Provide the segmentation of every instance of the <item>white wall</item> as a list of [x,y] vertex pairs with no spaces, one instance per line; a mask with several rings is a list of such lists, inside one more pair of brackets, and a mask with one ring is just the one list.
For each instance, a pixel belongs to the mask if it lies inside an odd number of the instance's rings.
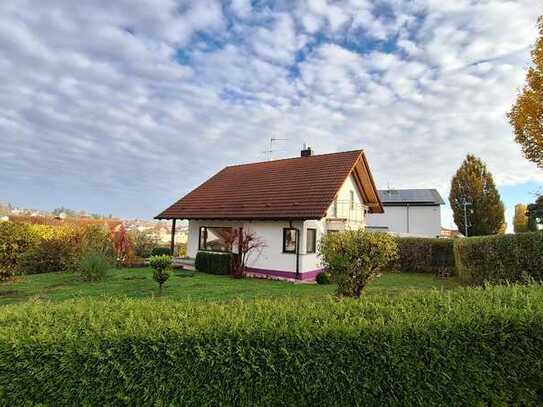
[[[258,269],[279,271],[296,272],[296,254],[292,253],[283,253],[283,228],[289,228],[289,222],[279,221],[211,221],[189,220],[189,233],[187,251],[188,257],[195,257],[198,251],[199,230],[201,226],[226,226],[238,228],[242,226],[245,232],[252,232],[264,242],[266,246],[258,252],[254,252],[247,261],[247,266]],[[306,253],[306,240],[307,236],[306,232],[307,228],[313,228],[317,229],[317,244],[325,231],[324,222],[315,220],[292,222],[292,226],[300,230],[300,244],[299,267],[300,273],[317,270],[321,268],[317,253]]]
[[366,222],[368,227],[386,227],[389,232],[399,233],[429,237],[435,237],[440,235],[441,229],[441,213],[439,204],[434,206],[384,206],[385,214],[368,214]]
[[[363,228],[365,224],[364,212],[362,206],[365,204],[359,191],[352,174],[344,181],[336,196],[338,203],[338,218],[346,218],[348,222],[339,223],[333,221],[334,217],[334,203],[331,204],[327,211],[326,219],[328,219],[328,228],[333,230],[352,229],[356,229]],[[354,199],[355,209],[351,211],[350,204],[350,191],[354,191]]]

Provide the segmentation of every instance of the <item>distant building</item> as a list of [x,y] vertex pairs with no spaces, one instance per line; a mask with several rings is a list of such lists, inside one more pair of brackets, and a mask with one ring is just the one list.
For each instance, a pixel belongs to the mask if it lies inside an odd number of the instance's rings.
[[367,219],[367,230],[381,231],[408,236],[433,237],[440,237],[441,233],[441,214],[440,209],[444,202],[437,189],[390,189],[388,190],[379,190],[379,196],[384,208],[384,214],[368,214]]

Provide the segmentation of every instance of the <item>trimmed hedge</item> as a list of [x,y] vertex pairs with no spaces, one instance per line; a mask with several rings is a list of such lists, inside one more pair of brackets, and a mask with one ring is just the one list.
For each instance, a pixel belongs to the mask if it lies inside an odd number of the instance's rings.
[[169,247],[157,246],[159,247],[154,247],[151,251],[151,256],[161,256],[165,255],[167,256],[171,256],[171,248]]
[[454,241],[449,239],[400,237],[396,239],[398,243],[399,258],[396,264],[396,268],[401,272],[409,272],[432,273],[437,274],[444,271],[449,274],[453,274],[455,265],[453,246]]
[[382,297],[364,298],[360,301],[264,300],[223,304],[146,300],[76,300],[56,304],[35,302],[0,308],[0,398],[5,405],[319,405],[539,405],[543,402],[543,290],[539,287],[512,286],[483,289],[461,289],[446,293],[435,292],[413,293],[393,298]]
[[235,257],[235,255],[231,253],[225,253],[209,252],[199,251],[196,256],[195,261],[195,267],[197,271],[219,275],[228,275],[232,274]]
[[463,282],[479,285],[489,282],[494,283],[512,282],[543,281],[543,232],[526,233],[476,237],[456,240],[454,248],[458,276]]

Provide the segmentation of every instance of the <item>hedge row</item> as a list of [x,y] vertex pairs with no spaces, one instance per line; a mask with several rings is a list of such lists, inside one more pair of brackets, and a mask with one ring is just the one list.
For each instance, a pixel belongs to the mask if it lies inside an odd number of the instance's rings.
[[143,300],[81,300],[54,304],[36,302],[0,308],[0,399],[7,405],[297,405],[539,405],[543,402],[543,292],[540,287],[496,287],[487,289],[462,289],[446,294],[437,292],[415,293],[394,298],[366,298],[359,301],[263,300],[222,304]]
[[453,244],[454,241],[450,239],[424,238],[413,238],[406,237],[402,238],[397,238],[399,258],[396,265],[397,269],[402,272],[414,272],[439,274],[444,272],[448,274],[453,274],[455,265],[454,261]]
[[523,233],[512,235],[501,235],[460,239],[455,242],[455,257],[458,276],[465,282],[479,285],[487,282],[496,283],[510,282],[543,281],[543,232],[534,232],[532,233]]
[[235,255],[231,253],[225,253],[209,252],[199,251],[196,256],[195,262],[195,266],[196,270],[207,273],[211,274],[224,275],[228,275],[232,274],[233,268],[233,263],[235,259]]

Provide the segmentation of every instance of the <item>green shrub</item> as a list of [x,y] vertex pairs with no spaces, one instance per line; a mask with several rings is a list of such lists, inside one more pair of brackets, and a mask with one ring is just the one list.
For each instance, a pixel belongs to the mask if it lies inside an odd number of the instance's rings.
[[162,293],[162,285],[169,279],[169,274],[168,270],[172,264],[172,260],[170,256],[166,255],[162,255],[160,256],[154,256],[150,257],[149,261],[149,265],[154,269],[153,275],[153,279],[159,284],[159,292]]
[[448,274],[454,274],[454,264],[453,239],[423,238],[400,237],[397,238],[398,248],[398,259],[395,266],[400,272],[409,272],[430,273],[439,274],[445,272]]
[[48,240],[41,240],[33,247],[21,254],[19,261],[19,268],[25,274],[36,274],[54,272],[78,272],[80,255],[76,245],[70,239],[64,239],[56,238]]
[[322,285],[331,284],[332,282],[332,277],[330,272],[326,271],[322,271],[317,274],[316,279],[317,284]]
[[534,280],[543,282],[543,232],[532,232],[528,233],[476,237],[456,240],[454,247],[457,270],[458,275],[462,281],[478,285],[486,283],[523,282]]
[[171,249],[168,247],[158,246],[160,247],[154,247],[151,251],[151,256],[162,256],[164,255],[171,256]]
[[195,262],[195,266],[196,270],[207,273],[211,274],[222,275],[228,275],[232,274],[234,262],[234,254],[230,253],[223,253],[209,252],[199,251],[196,256]]
[[79,242],[79,251],[82,253],[98,253],[105,256],[107,261],[114,261],[114,248],[112,240],[111,232],[108,227],[101,225],[92,225],[92,224],[85,227],[78,228],[75,233]]
[[362,289],[366,286],[368,282],[387,266],[397,259],[397,244],[395,239],[390,235],[383,233],[368,232],[361,230],[348,230],[338,233],[324,235],[320,245],[320,253],[324,265],[338,285],[337,295],[360,297]]
[[365,297],[358,301],[269,300],[237,301],[225,304],[162,300],[106,300],[84,299],[59,303],[36,302],[0,307],[0,397],[3,405],[223,405],[227,406],[314,405],[325,406],[432,405],[541,405],[543,401],[543,290],[539,287],[491,287],[486,290],[471,288],[447,292],[412,292],[393,297]]
[[134,230],[129,232],[129,237],[131,241],[133,246],[134,254],[136,257],[147,258],[153,255],[152,251],[157,245],[157,239],[153,237],[151,233],[147,231],[142,231]]
[[81,277],[84,281],[98,281],[104,279],[108,270],[112,267],[111,257],[108,257],[99,252],[91,251],[84,254],[81,259],[79,268]]

